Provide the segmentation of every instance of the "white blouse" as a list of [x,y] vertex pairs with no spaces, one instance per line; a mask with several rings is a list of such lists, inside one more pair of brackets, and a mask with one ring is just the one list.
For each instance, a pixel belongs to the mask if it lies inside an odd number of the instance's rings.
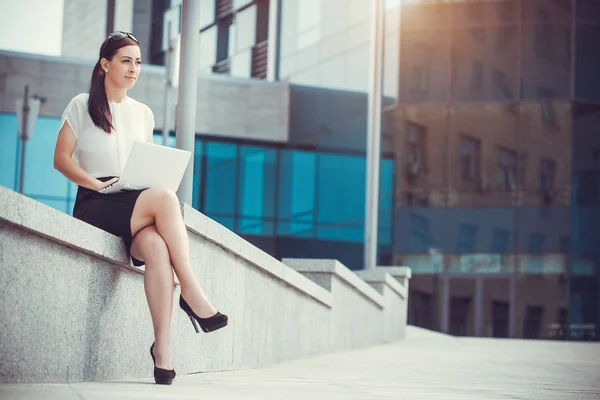
[[81,93],[73,98],[67,106],[61,120],[61,128],[67,120],[77,139],[73,155],[74,160],[88,173],[94,178],[113,176],[121,176],[123,170],[134,143],[138,141],[146,142],[151,141],[154,128],[154,117],[150,108],[144,104],[130,98],[120,103],[116,103],[109,101],[114,129],[110,134],[95,126],[89,114],[87,104],[89,93]]

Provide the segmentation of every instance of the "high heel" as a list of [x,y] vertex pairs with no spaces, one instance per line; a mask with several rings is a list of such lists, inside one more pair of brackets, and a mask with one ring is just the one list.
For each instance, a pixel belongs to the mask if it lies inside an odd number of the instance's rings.
[[228,319],[227,315],[222,314],[219,312],[212,316],[207,318],[201,318],[196,315],[188,304],[180,294],[179,304],[181,309],[186,312],[190,319],[195,329],[196,333],[199,333],[198,324],[201,328],[206,333],[214,331],[224,327],[228,324]]
[[154,373],[155,383],[165,385],[171,385],[174,378],[175,378],[176,374],[174,369],[170,370],[160,368],[156,367],[156,363],[155,358],[153,353],[154,343],[153,343],[150,349],[150,353],[154,364]]

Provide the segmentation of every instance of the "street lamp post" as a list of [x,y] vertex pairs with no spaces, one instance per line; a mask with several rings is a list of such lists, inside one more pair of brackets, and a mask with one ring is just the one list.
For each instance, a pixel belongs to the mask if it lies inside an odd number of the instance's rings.
[[[177,108],[176,147],[194,153],[197,87],[199,64],[200,36],[200,17],[201,9],[200,2],[196,0],[183,0],[181,35],[181,56],[180,60],[178,104]],[[180,201],[189,205],[192,203],[193,168],[194,158],[192,155],[177,193]]]
[[24,98],[16,100],[16,109],[19,126],[19,137],[21,141],[20,173],[19,182],[19,193],[24,194],[24,186],[26,150],[26,146],[27,142],[31,136],[34,129],[35,122],[37,118],[41,104],[46,99],[36,95],[30,98],[29,93],[29,87],[27,84],[24,89]]
[[367,163],[366,184],[365,215],[364,258],[365,269],[370,270],[374,269],[377,263],[378,235],[379,180],[380,158],[381,118],[382,84],[383,46],[384,22],[384,0],[372,0],[372,7],[370,62],[368,103],[367,138]]

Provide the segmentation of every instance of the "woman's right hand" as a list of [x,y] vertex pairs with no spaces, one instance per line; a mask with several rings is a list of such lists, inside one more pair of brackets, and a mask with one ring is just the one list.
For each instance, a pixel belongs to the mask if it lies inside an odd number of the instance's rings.
[[96,180],[94,190],[98,192],[104,188],[118,181],[119,179],[120,178],[116,177],[105,182],[98,180]]

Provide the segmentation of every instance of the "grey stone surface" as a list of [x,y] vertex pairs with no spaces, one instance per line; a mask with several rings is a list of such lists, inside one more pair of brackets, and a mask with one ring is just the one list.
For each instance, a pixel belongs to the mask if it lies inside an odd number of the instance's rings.
[[232,400],[253,399],[312,399],[316,400],[343,399],[377,400],[384,399],[463,400],[493,400],[508,399],[531,400],[595,400],[600,398],[600,344],[565,342],[453,338],[408,326],[406,340],[368,348],[323,356],[256,369],[178,376],[171,387],[157,387],[150,379],[52,385],[0,385],[0,396],[3,400],[58,399],[94,400],[99,399],[195,399],[199,398]]
[[375,268],[374,270],[363,270],[355,272],[359,277],[369,284],[379,292],[383,294],[383,287],[387,286],[393,290],[395,290],[398,294],[404,298],[408,298],[408,293],[407,288],[394,277],[388,273],[386,269]]
[[404,287],[408,289],[409,280],[411,279],[412,275],[412,271],[410,267],[404,266],[376,266],[376,270],[388,273],[401,283]]
[[[211,75],[199,75],[198,82],[196,132],[219,136],[249,138],[274,142],[287,142],[289,129],[289,85],[284,82],[267,82],[260,80],[227,78]],[[104,37],[103,31],[99,34],[92,23],[87,30],[82,30],[76,44],[70,42],[74,38],[64,38],[65,54],[80,59],[24,54],[0,50],[0,75],[5,83],[0,88],[0,112],[15,113],[15,98],[22,97],[25,84],[30,84],[30,93],[46,97],[47,101],[41,106],[40,115],[60,117],[69,101],[77,94],[87,92],[98,49]],[[130,92],[130,96],[148,105],[154,113],[156,129],[163,129],[164,67],[144,64],[138,81]],[[86,12],[92,7],[79,0],[70,0],[64,7],[71,9],[73,5],[81,2],[81,7],[72,13]],[[80,52],[73,53],[70,48],[76,45],[82,47]]]
[[183,203],[182,208],[182,213],[189,231],[195,233],[203,239],[237,255],[264,272],[274,277],[299,290],[305,294],[326,305],[332,306],[332,298],[330,292],[313,284],[310,280],[303,276],[288,268],[282,263],[249,243],[234,233]]
[[[384,271],[365,273],[373,283],[361,279],[362,271],[354,272],[348,269],[336,260],[294,259],[283,259],[282,262],[298,271],[311,280],[331,292],[334,300],[331,328],[333,350],[342,350],[388,341],[396,340],[404,337],[407,317],[408,293],[401,284]],[[357,329],[364,330],[366,335],[358,337],[354,333]],[[343,307],[336,307],[337,304],[343,304]]]
[[378,293],[356,274],[337,260],[319,259],[283,259],[282,262],[286,265],[305,275],[326,288],[331,287],[331,285],[325,281],[319,276],[335,276],[344,281],[362,295],[379,306],[383,306],[381,295]]
[[[143,287],[143,269],[130,267],[121,239],[0,186],[0,355],[0,382],[70,382],[147,377],[151,370],[148,349],[154,338]],[[359,278],[350,272],[352,278],[346,277],[341,265],[333,269],[330,292],[257,249],[227,229],[190,208],[183,205],[184,219],[189,231],[191,260],[197,278],[217,308],[230,316],[230,325],[225,329],[209,334],[196,335],[187,317],[174,301],[171,333],[175,366],[181,374],[260,367],[280,362],[379,343],[387,337],[398,337],[398,332],[386,334],[385,318],[406,300],[386,308],[387,297],[370,288],[377,297],[377,301],[347,282]],[[176,285],[174,295],[176,301],[179,292]]]

